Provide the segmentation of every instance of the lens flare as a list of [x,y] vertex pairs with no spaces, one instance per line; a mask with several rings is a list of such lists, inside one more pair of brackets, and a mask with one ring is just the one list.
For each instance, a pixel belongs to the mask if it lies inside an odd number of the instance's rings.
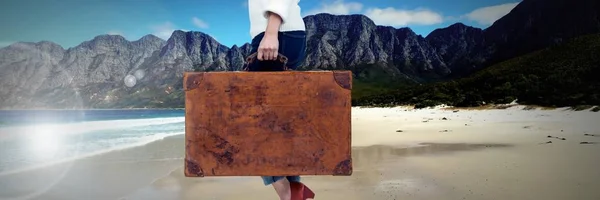
[[135,86],[137,81],[135,76],[131,75],[127,75],[124,80],[124,82],[127,87],[131,87]]
[[141,69],[139,69],[135,71],[134,74],[134,76],[138,79],[136,80],[140,80],[145,76],[145,72]]
[[38,125],[33,128],[33,132],[31,134],[31,149],[36,157],[46,160],[47,159],[54,159],[56,155],[60,149],[61,143],[61,134],[57,134],[55,129],[51,126]]

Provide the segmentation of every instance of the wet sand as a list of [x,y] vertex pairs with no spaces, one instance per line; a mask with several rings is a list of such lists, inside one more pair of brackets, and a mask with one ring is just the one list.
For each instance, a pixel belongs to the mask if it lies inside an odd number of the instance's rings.
[[[400,108],[353,108],[352,132],[354,173],[348,177],[318,176],[305,176],[302,180],[316,192],[316,199],[451,199],[530,199],[561,200],[565,199],[600,200],[600,137],[590,135],[600,135],[599,113],[586,111],[544,110],[523,110],[520,106],[502,110],[462,110],[458,111],[437,109],[415,110]],[[278,199],[271,187],[262,185],[262,180],[258,177],[187,178],[183,176],[183,136],[175,136],[143,146],[109,153],[55,166],[0,177],[0,199],[28,195],[45,186],[52,186],[33,199],[204,199],[208,200],[267,199]]]

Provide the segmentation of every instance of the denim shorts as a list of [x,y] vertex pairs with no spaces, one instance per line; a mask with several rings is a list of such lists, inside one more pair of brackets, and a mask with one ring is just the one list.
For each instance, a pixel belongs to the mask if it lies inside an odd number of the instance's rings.
[[[279,48],[278,52],[288,58],[287,64],[288,70],[296,70],[303,62],[306,56],[306,31],[284,31],[284,32],[278,32]],[[249,55],[257,52],[259,46],[261,41],[264,36],[264,31],[252,39],[251,46],[251,51]],[[259,69],[261,65],[272,63],[268,61],[262,61],[256,60],[250,65],[255,65],[248,68],[251,69]],[[249,70],[252,71],[260,71],[258,70]]]
[[[289,70],[296,70],[303,62],[305,58],[306,54],[306,31],[287,31],[285,32],[279,32],[278,36],[279,44],[279,53],[287,57],[288,59],[287,66]],[[300,182],[300,176],[262,176],[263,181],[264,185],[269,185],[281,179],[286,178],[291,182]],[[264,36],[264,32],[258,35],[252,39],[251,46],[251,50],[250,54],[257,52],[259,46],[261,41]],[[256,60],[251,64],[256,66],[249,67],[250,71],[259,71],[261,64],[265,64],[270,62],[263,62]]]
[[262,179],[265,186],[269,185],[281,179],[286,178],[287,178],[289,182],[300,182],[300,176],[261,176]]

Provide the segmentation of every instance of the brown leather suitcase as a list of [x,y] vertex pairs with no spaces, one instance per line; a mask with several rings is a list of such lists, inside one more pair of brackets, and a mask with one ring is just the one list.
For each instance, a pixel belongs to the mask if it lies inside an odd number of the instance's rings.
[[217,176],[275,176],[298,175],[343,175],[348,176],[352,174],[351,144],[351,96],[352,77],[350,71],[280,71],[276,72],[185,72],[184,77],[185,103],[185,176],[190,177]]

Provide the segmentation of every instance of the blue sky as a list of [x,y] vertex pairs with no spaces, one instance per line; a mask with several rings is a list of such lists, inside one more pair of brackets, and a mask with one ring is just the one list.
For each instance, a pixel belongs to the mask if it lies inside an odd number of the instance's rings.
[[[55,42],[66,48],[73,47],[100,34],[119,34],[132,41],[148,34],[153,34],[166,40],[174,30],[199,31],[209,34],[225,45],[230,47],[235,44],[240,45],[250,41],[247,5],[247,0],[1,0],[0,5],[0,47],[6,46],[17,41],[36,42],[44,40]],[[300,0],[303,15],[326,12],[333,14],[363,14],[371,18],[376,24],[398,27],[409,27],[419,34],[425,36],[436,28],[442,28],[457,22],[461,22],[471,26],[485,28],[515,7],[520,0],[399,0]]]

